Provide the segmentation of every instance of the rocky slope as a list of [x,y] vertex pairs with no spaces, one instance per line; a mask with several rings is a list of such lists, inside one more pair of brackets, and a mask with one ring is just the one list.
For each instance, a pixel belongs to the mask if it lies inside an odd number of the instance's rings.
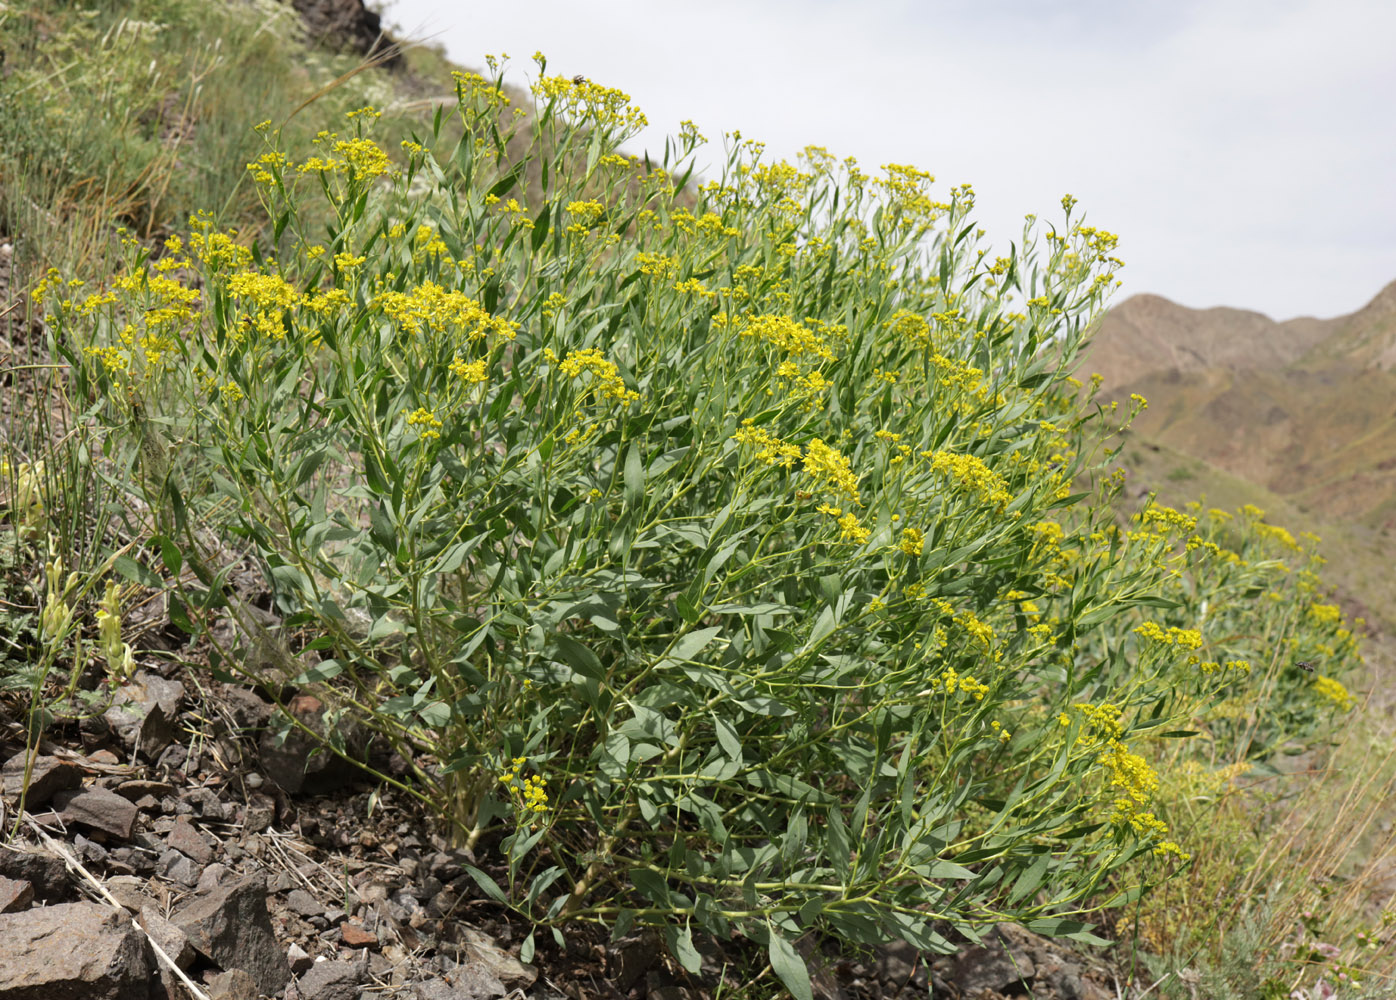
[[1138,392],[1150,401],[1149,409],[1135,422],[1135,433],[1253,482],[1314,512],[1384,531],[1396,526],[1396,285],[1393,281],[1359,312],[1331,319],[1300,318],[1280,323],[1254,312],[1225,308],[1193,310],[1152,295],[1134,296],[1105,315],[1084,368],[1104,375],[1104,396],[1119,399]]

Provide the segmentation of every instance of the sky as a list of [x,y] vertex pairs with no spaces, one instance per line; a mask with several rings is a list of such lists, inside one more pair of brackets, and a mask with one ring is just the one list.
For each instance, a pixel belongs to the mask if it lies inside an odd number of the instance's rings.
[[1059,220],[1062,194],[1074,194],[1089,224],[1119,234],[1123,286],[1115,295],[1158,294],[1190,307],[1235,306],[1286,319],[1302,315],[1329,317],[1356,311],[1396,277],[1396,2],[1377,0],[706,0],[699,3],[622,0],[528,0],[527,4],[385,0],[385,19],[400,35],[440,43],[453,61],[478,70],[486,53],[510,55],[509,81],[526,87],[536,73],[532,53],[545,52],[550,74],[581,75],[628,93],[652,123],[629,150],[657,152],[688,118],[712,141],[699,169],[721,163],[721,134],[735,130],[767,144],[767,158],[792,160],[806,145],[819,145],[872,173],[884,163],[912,164],[935,174],[939,194],[968,181],[977,194],[976,217],[994,248],[1020,238],[1024,214]]

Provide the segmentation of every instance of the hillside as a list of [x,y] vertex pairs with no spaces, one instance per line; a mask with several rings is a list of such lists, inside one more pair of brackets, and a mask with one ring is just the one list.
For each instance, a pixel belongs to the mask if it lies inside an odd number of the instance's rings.
[[[1386,906],[1394,752],[1381,715],[1358,711],[1367,682],[1350,618],[1396,604],[1381,525],[1269,487],[1293,438],[1287,371],[1334,386],[1332,440],[1349,438],[1343,386],[1389,378],[1391,295],[1346,320],[1279,323],[1231,309],[1198,314],[1153,297],[1122,305],[1098,343],[1116,393],[1148,392],[1161,434],[1184,388],[1240,442],[1207,458],[1142,432],[1114,453],[1116,425],[1089,419],[1068,367],[1120,264],[1069,207],[1049,251],[1016,248],[995,268],[1067,305],[1025,314],[984,269],[967,186],[936,202],[929,173],[891,164],[877,180],[835,161],[760,165],[761,145],[745,139],[705,184],[686,184],[702,136],[686,126],[659,164],[633,154],[643,116],[619,88],[536,61],[480,75],[387,36],[361,0],[128,0],[86,8],[27,0],[0,10],[0,484],[0,995],[230,1000],[572,1000],[858,1000],[935,995],[980,1000],[1270,1000],[1370,981],[1369,1000],[1396,979]],[[1117,530],[1150,484],[1179,509],[1202,494],[1219,512],[1150,511]],[[1241,385],[1281,410],[1262,448]],[[1336,574],[1280,524],[1325,535]]]
[[1396,371],[1396,286],[1393,282],[1362,309],[1350,315],[1326,320],[1303,318],[1278,323],[1258,313],[1226,308],[1192,310],[1154,295],[1137,295],[1111,310],[1102,320],[1086,366],[1103,374],[1106,398],[1121,399],[1138,392],[1151,402],[1135,424],[1136,433],[1257,484],[1305,508],[1387,532],[1396,524]]

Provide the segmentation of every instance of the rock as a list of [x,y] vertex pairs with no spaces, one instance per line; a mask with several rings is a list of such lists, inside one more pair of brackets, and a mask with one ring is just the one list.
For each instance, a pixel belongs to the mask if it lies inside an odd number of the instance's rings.
[[326,907],[308,892],[302,889],[295,889],[289,893],[286,902],[291,909],[302,916],[320,916],[326,914]]
[[14,914],[0,914],[0,942],[4,942],[3,958],[0,962],[0,996],[8,1000],[146,1000],[150,973],[145,938],[126,915],[95,903],[82,902],[37,908]]
[[215,863],[208,866],[199,877],[196,888],[200,893],[206,893],[216,888],[227,873],[227,869],[223,864]]
[[65,863],[60,859],[40,851],[26,850],[0,845],[0,876],[30,882],[38,898],[50,901],[62,901],[70,899],[75,895],[73,886],[67,875]]
[[223,702],[229,710],[235,725],[242,730],[260,729],[265,725],[273,710],[273,706],[265,701],[253,691],[243,687],[227,686],[222,691]]
[[[331,752],[299,729],[293,727],[284,735],[268,730],[258,744],[264,775],[290,794],[316,795],[334,791],[362,777],[364,772],[356,765]],[[325,705],[308,694],[291,699],[286,708],[293,716],[316,733],[325,734]],[[367,758],[368,735],[361,725],[342,719],[337,724],[344,736],[344,743],[350,755],[362,760]]]
[[149,880],[133,876],[116,876],[106,880],[104,884],[107,891],[119,904],[132,913],[138,913],[145,907],[153,903],[154,899],[146,890]]
[[218,821],[223,821],[227,819],[227,812],[223,803],[212,789],[200,786],[188,790],[183,796],[184,800],[192,805],[200,817]]
[[507,989],[528,989],[538,978],[537,968],[522,963],[498,947],[490,937],[472,927],[463,924],[459,926],[460,940],[466,959],[461,965],[481,967],[503,983]]
[[612,943],[606,950],[606,973],[613,985],[622,993],[626,993],[649,969],[662,954],[661,939],[657,931],[647,930],[637,934],[630,935]]
[[275,821],[276,809],[275,801],[271,796],[263,794],[254,794],[249,796],[245,808],[243,820],[244,829],[250,832],[261,832],[267,829]]
[[377,948],[379,943],[376,935],[364,929],[361,925],[351,922],[345,922],[341,927],[341,940],[349,948]]
[[168,878],[172,880],[191,887],[197,884],[200,875],[200,871],[197,865],[185,855],[178,851],[170,849],[160,855],[157,865],[157,870]]
[[146,932],[174,963],[180,970],[187,970],[194,962],[195,952],[185,932],[165,918],[152,905],[146,905],[139,911],[140,923]]
[[80,834],[74,834],[73,846],[80,860],[90,865],[106,863],[109,853],[105,848]]
[[146,795],[157,799],[174,793],[174,786],[167,782],[141,779],[132,779],[120,783],[113,790],[118,794],[138,804]]
[[131,838],[139,811],[133,803],[108,789],[97,787],[92,787],[73,791],[61,791],[54,796],[54,801],[64,822],[84,824],[126,840]]
[[179,816],[166,839],[169,847],[182,853],[201,866],[207,865],[213,858],[213,848],[204,837],[193,825],[187,816]]
[[172,920],[189,938],[194,948],[225,969],[240,969],[251,974],[262,993],[272,994],[281,989],[290,978],[290,970],[286,957],[275,940],[266,903],[266,885],[262,876],[252,876],[218,888],[185,904],[175,911]]
[[1036,973],[1035,965],[1027,950],[1009,936],[1012,932],[999,925],[985,937],[985,944],[969,948],[958,955],[955,961],[951,979],[963,994],[975,995],[987,989],[1002,993],[1015,993],[1030,989],[1030,984]]
[[183,684],[140,670],[133,679],[116,692],[112,705],[102,716],[110,725],[114,733],[129,748],[138,749],[154,761],[173,742],[174,722],[185,694]]
[[34,888],[32,883],[26,880],[15,880],[0,876],[0,914],[22,910],[28,907],[34,897]]
[[346,962],[324,961],[316,963],[297,981],[297,985],[305,1000],[358,1000],[362,979],[361,969],[355,964]]
[[304,972],[314,964],[314,960],[310,956],[300,945],[293,942],[289,947],[287,953],[288,962],[293,973],[298,975]]
[[[25,808],[31,811],[49,802],[57,792],[79,788],[84,773],[78,765],[50,756],[36,756],[33,760],[28,791],[25,797]],[[17,799],[23,790],[27,753],[22,751],[6,761],[0,769],[0,781],[5,795]]]
[[360,0],[292,0],[311,37],[330,47],[340,47],[362,56],[380,56],[384,67],[397,69],[402,63],[402,56],[391,48],[397,43],[383,31],[380,15],[370,9]]
[[241,969],[235,969],[216,975],[208,979],[208,993],[210,1000],[258,1000],[260,993],[257,982],[253,976]]

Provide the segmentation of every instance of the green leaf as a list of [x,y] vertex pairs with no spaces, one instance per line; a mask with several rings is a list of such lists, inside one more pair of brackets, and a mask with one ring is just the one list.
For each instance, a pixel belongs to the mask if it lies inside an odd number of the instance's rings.
[[741,743],[735,730],[727,721],[719,717],[714,712],[713,717],[716,736],[719,744],[728,758],[740,765],[743,761],[743,752]]
[[469,864],[464,864],[465,870],[485,893],[497,902],[504,903],[508,902],[507,896],[497,883],[485,872]]
[[533,960],[536,946],[535,941],[535,933],[532,929],[520,946],[519,959],[521,963],[528,964]]
[[656,669],[662,669],[693,660],[715,637],[723,631],[720,626],[713,626],[685,634],[674,643],[660,662],[656,665]]
[[133,582],[139,583],[151,589],[161,589],[164,585],[164,581],[156,574],[143,565],[128,556],[123,555],[116,557],[113,561],[113,568],[120,574]]
[[637,509],[644,498],[645,490],[645,475],[641,450],[638,443],[632,442],[627,454],[623,472],[624,482],[624,497],[626,505]]
[[531,251],[536,254],[547,238],[550,227],[552,205],[545,203],[534,220],[534,226],[531,239]]
[[604,679],[606,671],[600,660],[593,651],[568,635],[556,635],[554,639],[557,651],[565,663],[584,676],[597,681]]
[[655,904],[662,907],[667,907],[671,906],[670,892],[665,878],[655,871],[645,868],[630,869],[630,877],[632,884]]
[[1037,890],[1046,878],[1049,859],[1049,855],[1043,852],[1029,868],[1020,875],[1008,897],[1009,904],[1014,905]]
[[685,970],[695,975],[701,972],[702,964],[702,958],[693,943],[691,927],[688,923],[681,930],[674,928],[668,928],[673,933],[670,942],[674,955]]
[[803,959],[789,942],[782,937],[768,921],[769,942],[768,949],[771,968],[796,1000],[812,1000],[812,985],[807,967]]

